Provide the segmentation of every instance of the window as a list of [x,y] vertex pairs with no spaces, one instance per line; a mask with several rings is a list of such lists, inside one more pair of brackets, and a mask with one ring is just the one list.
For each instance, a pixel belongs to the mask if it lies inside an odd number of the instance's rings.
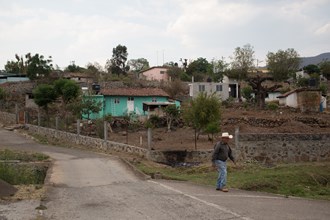
[[128,97],[128,101],[134,101],[134,97]]
[[119,104],[120,103],[119,98],[115,98],[114,101],[115,104]]
[[217,93],[218,91],[222,91],[222,85],[216,85],[216,89]]
[[152,102],[157,102],[157,100],[154,96],[152,99]]
[[165,71],[160,71],[160,74],[165,74]]
[[200,92],[205,91],[205,85],[199,85],[199,90]]

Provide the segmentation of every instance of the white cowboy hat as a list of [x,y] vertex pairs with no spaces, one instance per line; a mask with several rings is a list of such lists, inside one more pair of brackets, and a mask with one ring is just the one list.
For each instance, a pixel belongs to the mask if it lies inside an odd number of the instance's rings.
[[222,133],[221,137],[223,138],[224,137],[232,139],[233,137],[231,134],[230,136],[228,132],[223,132],[225,133]]

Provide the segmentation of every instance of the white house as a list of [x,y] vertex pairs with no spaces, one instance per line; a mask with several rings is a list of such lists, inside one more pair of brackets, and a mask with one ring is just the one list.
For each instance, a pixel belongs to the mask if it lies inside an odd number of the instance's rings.
[[202,92],[206,92],[209,96],[210,95],[214,93],[219,96],[221,100],[225,100],[229,98],[229,97],[238,98],[238,87],[237,83],[230,83],[232,84],[225,82],[193,82],[189,84],[189,95],[194,98],[198,96],[198,94]]
[[280,105],[287,106],[295,108],[300,108],[301,112],[310,111],[318,112],[320,109],[321,101],[321,91],[316,89],[315,89],[299,88],[301,89],[296,89],[288,92],[282,95],[278,96]]

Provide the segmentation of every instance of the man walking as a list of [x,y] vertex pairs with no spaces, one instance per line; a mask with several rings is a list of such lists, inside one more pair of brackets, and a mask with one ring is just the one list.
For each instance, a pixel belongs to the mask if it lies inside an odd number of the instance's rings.
[[216,190],[219,190],[223,192],[228,192],[228,188],[225,188],[226,184],[227,176],[227,167],[226,162],[229,157],[236,165],[234,158],[232,154],[232,150],[228,144],[229,140],[233,138],[234,137],[227,132],[224,133],[222,133],[221,137],[221,141],[217,142],[214,147],[214,151],[212,157],[212,166],[217,168],[217,169],[219,173],[216,184]]

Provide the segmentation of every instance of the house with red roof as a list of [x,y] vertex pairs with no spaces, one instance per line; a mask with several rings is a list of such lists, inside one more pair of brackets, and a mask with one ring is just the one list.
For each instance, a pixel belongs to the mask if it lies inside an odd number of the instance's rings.
[[146,116],[155,112],[159,112],[160,109],[169,105],[173,105],[180,106],[180,102],[174,102],[169,100],[169,95],[163,90],[159,88],[112,88],[110,89],[101,89],[100,94],[94,97],[99,101],[102,101],[103,105],[102,110],[98,114],[94,114],[91,118],[99,118],[104,116],[110,114],[115,117],[128,115],[129,113],[133,113],[139,116]]

